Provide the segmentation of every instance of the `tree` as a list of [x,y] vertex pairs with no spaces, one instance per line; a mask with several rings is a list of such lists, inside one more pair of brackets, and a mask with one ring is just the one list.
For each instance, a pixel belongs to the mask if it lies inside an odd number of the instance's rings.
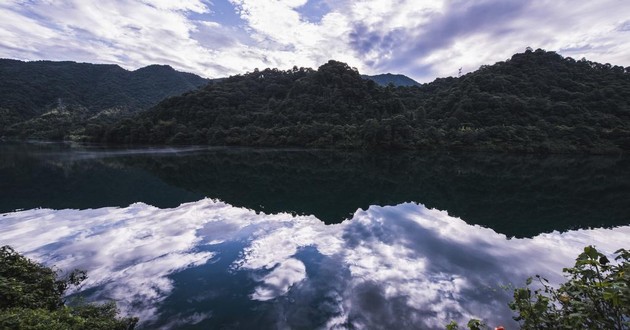
[[[487,325],[482,321],[477,319],[470,319],[467,324],[467,328],[471,330],[480,330],[487,329]],[[458,330],[459,326],[457,322],[453,321],[452,321],[446,326],[446,330]]]
[[0,329],[104,329],[125,330],[134,329],[138,319],[133,317],[121,318],[116,317],[118,312],[115,303],[97,304],[79,303],[73,306],[67,306],[63,298],[66,291],[70,286],[77,286],[87,278],[86,272],[77,270],[73,271],[63,278],[59,278],[59,272],[35,262],[21,255],[8,246],[1,246],[0,251]]
[[617,264],[611,263],[607,257],[591,246],[587,246],[577,259],[574,267],[562,269],[569,280],[556,289],[550,285],[547,280],[537,275],[536,279],[541,288],[531,290],[532,278],[528,279],[524,288],[518,288],[514,290],[514,301],[509,304],[510,308],[517,313],[515,320],[520,322],[523,329],[628,329],[630,325],[630,252],[624,249],[615,251]]
[[[614,329],[619,330],[630,329],[630,251],[623,249],[616,251],[615,263],[611,262],[606,256],[598,251],[592,246],[587,246],[577,258],[574,267],[562,269],[568,280],[557,289],[550,285],[548,280],[538,275],[535,276],[537,287],[532,289],[533,278],[528,278],[525,287],[517,288],[513,290],[514,300],[507,305],[517,314],[513,318],[520,323],[521,329],[529,330],[564,329]],[[478,320],[472,319],[467,326],[478,325],[477,329],[486,329],[485,325]],[[458,329],[457,323],[453,321],[447,325],[445,329]]]

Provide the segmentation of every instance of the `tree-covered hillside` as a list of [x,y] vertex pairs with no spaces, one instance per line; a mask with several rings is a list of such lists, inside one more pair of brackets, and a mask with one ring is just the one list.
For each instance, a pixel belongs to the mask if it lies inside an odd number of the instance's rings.
[[110,126],[90,126],[89,133],[95,141],[119,143],[186,144],[355,148],[440,149],[461,149],[528,152],[578,152],[607,153],[630,149],[630,68],[573,59],[539,49],[514,55],[511,59],[488,66],[458,78],[445,78],[415,87],[380,86],[370,80],[362,79],[359,73],[344,63],[330,61],[316,70],[302,68],[285,71],[268,69],[231,77],[208,85],[202,89],[168,99],[145,113]]
[[128,71],[116,65],[91,64],[87,63],[41,61],[25,62],[0,58],[0,135],[11,135],[25,137],[62,138],[75,133],[88,121],[102,121],[151,107],[167,97],[174,96],[197,88],[207,83],[207,80],[193,74],[176,71],[169,66],[152,65],[133,71]]

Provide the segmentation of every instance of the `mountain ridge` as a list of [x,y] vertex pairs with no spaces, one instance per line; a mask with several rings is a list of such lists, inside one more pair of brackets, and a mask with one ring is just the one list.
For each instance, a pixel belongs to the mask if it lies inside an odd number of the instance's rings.
[[181,96],[166,99],[139,117],[90,132],[95,141],[119,143],[184,144],[233,145],[238,146],[364,149],[444,149],[552,153],[616,153],[630,148],[630,68],[562,57],[558,53],[539,50],[516,54],[507,60],[488,65],[460,77],[438,78],[432,82],[415,87],[380,86],[372,80],[364,79],[356,70],[343,63],[332,60],[316,69],[296,68],[289,70],[267,69],[230,77]]
[[[630,68],[563,57],[554,52],[537,49],[515,54],[510,59],[481,67],[460,77],[438,78],[431,82],[411,87],[378,84],[344,63],[332,60],[316,69],[294,67],[290,70],[266,69],[214,80],[207,80],[203,87],[169,97],[136,115],[110,108],[111,114],[86,121],[84,117],[73,117],[72,113],[91,113],[88,109],[57,104],[51,117],[67,115],[66,126],[52,134],[40,134],[51,121],[45,120],[24,126],[14,125],[7,135],[79,140],[95,142],[137,144],[202,144],[236,146],[362,149],[446,149],[549,153],[615,153],[630,150]],[[142,72],[170,70],[163,66],[151,66]],[[0,118],[12,120],[6,108],[0,107]]]
[[[0,135],[14,135],[26,137],[55,138],[63,138],[70,127],[84,124],[91,116],[98,116],[101,111],[110,116],[114,113],[118,115],[129,114],[151,107],[165,98],[198,88],[210,81],[190,73],[179,72],[168,66],[153,65],[131,71],[114,64],[97,64],[68,61],[24,61],[8,59],[0,59],[0,98]],[[59,114],[58,118],[51,118],[51,113]],[[46,126],[50,126],[47,130],[39,132]]]

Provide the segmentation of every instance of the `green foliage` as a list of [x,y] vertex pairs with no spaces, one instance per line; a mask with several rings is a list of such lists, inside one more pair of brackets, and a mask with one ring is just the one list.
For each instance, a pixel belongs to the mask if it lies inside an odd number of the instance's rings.
[[482,321],[477,319],[472,319],[468,321],[467,326],[470,330],[478,330],[487,329],[487,325]]
[[508,306],[517,313],[515,320],[519,321],[523,329],[628,329],[630,325],[630,252],[623,249],[616,251],[616,263],[612,263],[601,253],[591,246],[587,246],[578,257],[574,267],[564,269],[568,280],[557,289],[551,287],[546,279],[536,275],[536,279],[541,288],[531,289],[532,278],[528,279],[526,287],[514,289],[514,300]]
[[134,329],[138,319],[132,318],[118,319],[116,316],[118,312],[114,303],[107,303],[109,304],[99,305],[92,304],[75,307],[64,307],[54,310],[22,308],[12,308],[5,310],[0,310],[0,328],[5,329],[17,329],[67,330],[71,329],[82,330],[125,330]]
[[[470,319],[467,323],[467,328],[471,330],[483,330],[488,329],[488,327],[483,321],[476,319]],[[458,330],[459,328],[459,324],[455,321],[451,321],[450,323],[446,325],[446,330]]]
[[[153,66],[130,72],[116,66],[81,64],[66,62],[24,62],[0,60],[0,74],[17,78],[0,81],[0,135],[132,144],[202,144],[219,145],[356,149],[453,149],[542,153],[615,153],[630,150],[630,72],[622,67],[563,57],[555,53],[539,49],[514,55],[509,59],[456,78],[441,78],[427,84],[409,86],[379,85],[373,80],[364,79],[356,70],[343,63],[330,61],[316,70],[295,67],[291,70],[265,69],[214,81],[197,91],[193,88],[208,81],[161,66]],[[139,114],[134,114],[166,97],[184,93],[164,100],[152,108]],[[398,81],[401,77],[384,75],[380,78]]]
[[0,309],[15,307],[34,308],[32,309],[42,308],[52,310],[63,306],[62,296],[66,289],[71,285],[77,285],[86,278],[85,272],[78,271],[74,271],[65,279],[58,279],[56,272],[20,255],[8,246],[0,247],[0,263],[3,267],[0,270]]
[[[507,305],[516,313],[514,319],[520,323],[521,329],[530,330],[592,329],[621,330],[630,328],[630,251],[623,249],[616,251],[615,264],[592,246],[587,246],[576,260],[574,267],[562,269],[568,280],[556,289],[550,285],[548,280],[537,275],[535,277],[537,287],[532,289],[534,278],[527,278],[525,287],[513,289],[514,300]],[[488,328],[481,320],[471,319],[468,323],[468,327],[473,330]],[[454,320],[445,326],[447,330],[458,330],[458,325]]]
[[8,246],[1,246],[0,251],[0,329],[117,329],[123,330],[135,328],[138,318],[117,318],[118,311],[114,302],[100,305],[80,303],[70,307],[64,304],[63,295],[70,286],[77,286],[87,278],[85,272],[79,271],[74,271],[64,278],[59,278],[57,271],[39,264],[21,255]]
[[177,95],[195,89],[209,81],[190,73],[177,72],[168,66],[153,65],[133,71],[128,71],[116,65],[108,65],[84,63],[40,61],[27,62],[5,59],[0,60],[0,89],[0,136],[13,136],[29,138],[59,139],[83,136],[87,124],[99,126],[110,123],[134,112],[150,107],[167,97]]
[[450,322],[450,323],[446,325],[446,330],[458,330],[459,328],[459,326],[457,322],[453,321]]
[[268,69],[227,78],[198,90],[165,100],[151,110],[111,126],[102,125],[86,132],[94,141],[117,143],[241,145],[243,146],[339,148],[346,149],[454,149],[551,153],[565,152],[614,153],[630,149],[630,74],[613,66],[564,58],[556,53],[538,50],[515,55],[509,60],[484,67],[458,78],[437,79],[432,83],[409,87],[381,86],[370,80],[363,79],[356,70],[343,63],[330,61],[316,70],[300,68],[284,71]]

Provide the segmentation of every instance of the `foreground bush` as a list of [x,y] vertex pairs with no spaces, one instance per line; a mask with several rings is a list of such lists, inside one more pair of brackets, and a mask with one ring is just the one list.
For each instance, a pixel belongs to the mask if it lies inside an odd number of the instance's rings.
[[[554,329],[604,329],[608,330],[617,329],[630,329],[630,251],[622,249],[615,252],[615,261],[611,262],[607,257],[598,251],[592,246],[587,246],[577,258],[574,267],[562,269],[568,280],[557,289],[549,285],[549,281],[539,275],[535,275],[535,288],[532,289],[534,278],[528,278],[525,287],[514,289],[514,300],[507,305],[516,313],[515,320],[519,322],[521,329],[531,330]],[[477,320],[472,320],[467,324],[470,329],[475,330],[487,328],[485,324]],[[449,330],[459,329],[457,323],[452,322],[445,327]]]
[[134,329],[138,318],[117,318],[118,311],[114,303],[100,304],[89,304],[81,303],[75,306],[67,306],[63,298],[64,294],[69,287],[78,285],[87,278],[85,272],[79,271],[74,271],[64,278],[60,278],[58,272],[33,261],[21,255],[8,246],[2,246],[0,250],[0,329],[98,329],[127,330]]
[[624,249],[616,251],[615,263],[611,263],[608,258],[591,246],[587,246],[578,257],[574,267],[562,269],[568,280],[557,289],[551,287],[546,279],[536,275],[536,279],[541,286],[533,291],[530,287],[532,279],[528,279],[526,287],[514,289],[514,300],[508,306],[517,313],[515,320],[519,321],[523,329],[630,329],[630,252]]

